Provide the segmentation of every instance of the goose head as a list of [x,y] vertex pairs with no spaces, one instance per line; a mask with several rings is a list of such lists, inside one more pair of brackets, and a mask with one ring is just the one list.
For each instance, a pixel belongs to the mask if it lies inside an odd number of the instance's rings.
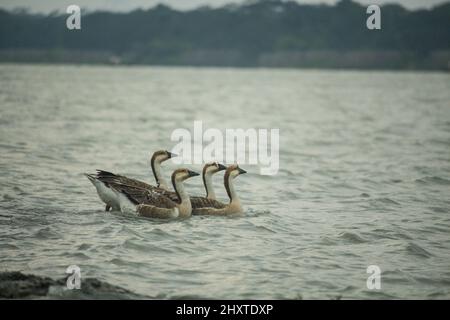
[[219,163],[215,162],[211,162],[206,164],[205,165],[202,172],[202,174],[203,184],[205,188],[206,192],[206,198],[212,199],[216,200],[216,197],[212,183],[212,176],[216,173],[220,171],[224,170],[227,168],[225,166]]
[[226,170],[226,167],[224,165],[217,162],[212,162],[205,164],[205,165],[203,169],[203,176],[210,175],[212,175],[220,171],[225,170]]
[[161,163],[173,157],[176,157],[177,155],[166,150],[161,150],[154,152],[151,158],[151,163],[155,163],[156,162],[160,164]]
[[236,164],[234,165],[232,165],[227,168],[225,174],[228,177],[235,178],[242,174],[244,174],[248,172],[246,171],[241,168]]
[[186,180],[192,177],[197,176],[200,174],[198,173],[190,170],[188,169],[182,168],[174,171],[172,175],[172,181],[175,182],[181,182]]
[[229,166],[226,170],[224,177],[224,185],[228,196],[230,200],[230,205],[234,204],[240,210],[242,210],[240,203],[239,198],[234,188],[232,181],[233,180],[240,175],[246,173],[246,171],[242,169],[236,164]]

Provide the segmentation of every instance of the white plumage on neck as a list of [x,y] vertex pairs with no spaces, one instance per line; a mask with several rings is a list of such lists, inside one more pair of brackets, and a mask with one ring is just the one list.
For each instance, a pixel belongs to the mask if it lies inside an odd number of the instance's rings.
[[235,189],[234,184],[233,182],[234,178],[231,174],[228,178],[228,186],[230,198],[230,202],[233,203],[240,203],[240,200]]
[[153,164],[154,172],[156,181],[157,181],[159,187],[165,189],[165,190],[169,190],[168,188],[168,184],[163,175],[161,171],[161,164],[165,159],[165,158],[161,156],[157,156]]
[[212,173],[209,171],[208,170],[205,174],[205,180],[204,178],[205,187],[208,199],[212,199],[215,200],[216,198],[216,196],[213,185],[212,180],[213,173]]
[[182,214],[185,212],[189,212],[189,216],[190,215],[192,211],[192,207],[189,195],[187,194],[183,181],[181,181],[177,179],[175,179],[174,184],[174,188],[178,195],[180,199],[180,205],[179,203],[180,210],[180,214]]

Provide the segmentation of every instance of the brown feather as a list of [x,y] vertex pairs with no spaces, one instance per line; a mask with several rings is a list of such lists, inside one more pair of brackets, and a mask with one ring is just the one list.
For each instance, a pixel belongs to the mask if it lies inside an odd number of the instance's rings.
[[219,209],[220,208],[224,208],[226,205],[216,200],[205,198],[207,197],[191,197],[191,203],[193,210],[200,208],[215,208]]
[[97,173],[96,178],[101,181],[105,183],[111,184],[113,183],[127,185],[140,188],[151,189],[158,188],[156,187],[141,181],[135,179],[129,178],[125,176],[117,175],[113,173],[101,170],[97,170]]
[[136,210],[141,216],[153,218],[162,218],[162,219],[166,218],[170,218],[173,214],[173,209],[171,209],[156,207],[152,205],[141,204],[137,206]]
[[126,185],[117,184],[113,184],[110,186],[119,192],[123,193],[130,201],[137,205],[143,204],[144,205],[155,206],[155,207],[171,209],[175,208],[177,204],[169,198],[164,196],[160,193],[154,192],[150,190],[145,189]]

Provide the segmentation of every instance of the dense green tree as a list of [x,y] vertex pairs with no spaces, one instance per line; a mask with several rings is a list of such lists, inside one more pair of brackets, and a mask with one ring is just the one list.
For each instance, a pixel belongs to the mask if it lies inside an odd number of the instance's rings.
[[[420,64],[420,59],[450,51],[450,2],[427,10],[410,11],[398,5],[386,5],[382,7],[382,29],[374,31],[366,29],[366,6],[347,0],[342,0],[335,5],[302,5],[294,1],[262,0],[246,2],[242,5],[230,5],[219,8],[202,7],[191,11],[178,11],[162,5],[146,10],[137,10],[127,13],[95,12],[82,15],[82,30],[74,31],[67,30],[65,22],[67,15],[61,14],[38,15],[20,11],[12,12],[0,10],[0,51],[23,50],[44,50],[82,52],[103,52],[119,57],[126,63],[233,65],[260,65],[263,57],[267,57],[275,64],[286,52],[291,57],[298,57],[298,65],[309,65],[301,54],[308,52],[333,52],[337,58],[340,53],[351,52],[395,52],[402,57],[413,57],[414,64]],[[84,57],[89,60],[89,55]]]

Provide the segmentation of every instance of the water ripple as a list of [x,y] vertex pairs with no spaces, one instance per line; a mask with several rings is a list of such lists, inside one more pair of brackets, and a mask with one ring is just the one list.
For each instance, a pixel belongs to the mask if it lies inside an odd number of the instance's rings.
[[[114,297],[179,298],[324,299],[449,298],[450,225],[449,174],[450,108],[444,108],[450,100],[450,74],[285,70],[229,70],[209,68],[99,67],[28,65],[0,65],[0,101],[7,103],[1,107],[0,146],[0,265],[7,270],[26,270],[43,276],[64,275],[68,265],[78,264],[84,277],[102,279],[101,290],[72,295],[53,289],[50,296],[60,298],[107,297],[108,283],[127,289]],[[170,137],[175,128],[192,129],[193,120],[204,120],[204,128],[280,128],[280,170],[276,176],[260,176],[256,167],[241,165],[251,173],[240,177],[235,184],[246,212],[241,217],[201,217],[172,221],[160,221],[105,211],[93,187],[82,174],[99,168],[129,175],[154,183],[148,159],[154,150],[174,147]],[[366,289],[367,265],[379,265],[383,273],[382,290],[375,292]],[[219,173],[214,181],[218,198],[226,202],[227,196],[222,185],[223,176]],[[193,180],[187,191],[202,195],[201,179]],[[168,176],[177,165],[168,160],[164,165],[164,174]],[[60,81],[70,74],[71,82]],[[192,164],[191,169],[201,170],[201,166]],[[68,99],[67,92],[78,92]]]

